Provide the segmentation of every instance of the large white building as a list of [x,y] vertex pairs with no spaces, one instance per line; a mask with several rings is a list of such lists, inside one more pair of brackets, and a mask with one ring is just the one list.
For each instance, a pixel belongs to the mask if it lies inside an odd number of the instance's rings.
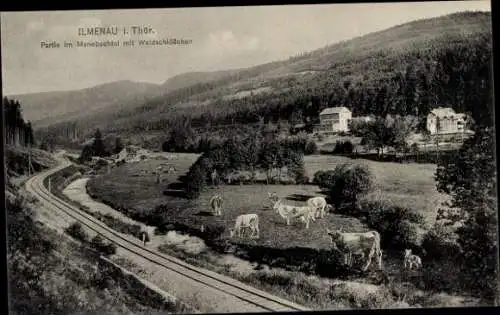
[[352,119],[352,112],[348,108],[344,107],[330,107],[332,108],[327,108],[320,112],[319,117],[320,123],[316,131],[321,134],[334,134],[340,132],[346,132],[349,130],[348,127],[349,120]]
[[427,122],[426,126],[431,135],[438,134],[445,134],[460,133],[465,131],[465,126],[466,118],[465,114],[457,113],[451,108],[446,108],[440,107],[435,109],[434,109],[428,114],[427,118]]

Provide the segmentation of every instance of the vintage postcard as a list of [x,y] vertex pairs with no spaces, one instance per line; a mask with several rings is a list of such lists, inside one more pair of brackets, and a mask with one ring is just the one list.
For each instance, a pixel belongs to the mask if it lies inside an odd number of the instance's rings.
[[13,12],[1,12],[1,51],[8,242],[9,308],[12,314],[118,314],[217,313],[492,306],[498,303],[498,231],[492,51],[492,22],[490,1],[445,1],[439,2],[365,3],[269,6]]

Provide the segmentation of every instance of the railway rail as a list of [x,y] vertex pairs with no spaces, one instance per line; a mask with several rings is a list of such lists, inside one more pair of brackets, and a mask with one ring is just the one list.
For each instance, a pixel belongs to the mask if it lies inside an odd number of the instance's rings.
[[89,214],[57,197],[49,192],[43,183],[45,178],[70,165],[69,161],[61,160],[61,164],[57,167],[31,177],[26,183],[26,189],[35,196],[39,198],[43,205],[52,210],[62,212],[121,248],[153,263],[159,267],[175,273],[193,285],[214,291],[220,296],[227,298],[230,306],[226,311],[231,312],[275,312],[310,311],[310,309],[254,288],[231,278],[186,263],[176,258],[145,247],[142,242],[128,239]]

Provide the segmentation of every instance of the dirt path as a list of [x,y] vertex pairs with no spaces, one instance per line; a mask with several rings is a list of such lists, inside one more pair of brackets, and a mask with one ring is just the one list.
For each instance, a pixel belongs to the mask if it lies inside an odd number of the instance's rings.
[[157,236],[153,234],[156,227],[146,225],[132,219],[120,212],[100,202],[95,201],[87,194],[86,187],[89,178],[82,178],[76,180],[68,185],[63,191],[63,194],[72,200],[88,208],[89,211],[96,213],[98,212],[102,214],[109,215],[125,223],[133,225],[139,225],[149,233],[150,237],[150,241],[147,247],[153,247],[155,248],[159,245],[164,244],[165,240],[165,236]]

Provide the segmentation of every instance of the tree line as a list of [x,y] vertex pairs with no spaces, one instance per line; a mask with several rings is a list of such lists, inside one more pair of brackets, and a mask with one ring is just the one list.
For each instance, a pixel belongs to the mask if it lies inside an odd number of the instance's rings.
[[350,132],[355,136],[362,137],[362,144],[366,145],[371,149],[376,149],[379,155],[383,155],[386,147],[392,147],[398,151],[398,152],[405,153],[409,152],[410,148],[407,142],[407,138],[413,130],[414,132],[418,125],[418,120],[410,116],[403,117],[399,116],[388,116],[384,117],[376,117],[369,121],[355,120],[350,122]]
[[[162,145],[162,150],[168,152],[180,152],[201,153],[209,151],[223,145],[223,143],[230,139],[245,137],[249,135],[254,135],[258,137],[273,136],[277,136],[281,133],[287,133],[285,126],[260,123],[252,125],[238,126],[241,128],[235,128],[233,125],[223,129],[207,130],[203,132],[199,132],[191,125],[192,123],[189,117],[183,117],[175,123],[175,127],[167,134],[167,138]],[[286,137],[288,142],[306,155],[317,153],[317,148],[316,143],[308,138],[307,134],[303,132],[295,135]]]
[[112,155],[120,152],[124,147],[120,137],[115,137],[113,142],[111,138],[108,138],[107,141],[104,139],[100,129],[96,129],[93,139],[91,143],[84,146],[82,150],[79,158],[79,162],[83,163],[91,160],[92,157],[108,157]]
[[12,100],[5,97],[3,99],[3,110],[5,125],[5,132],[4,139],[6,144],[20,146],[29,146],[35,144],[35,140],[32,126],[30,121],[27,122],[23,119],[21,105],[18,100]]
[[205,151],[190,168],[184,179],[187,196],[191,198],[197,198],[202,191],[209,185],[216,184],[221,180],[230,183],[231,174],[235,171],[246,171],[250,173],[249,181],[254,183],[258,170],[265,173],[266,183],[274,182],[275,178],[271,172],[276,169],[278,173],[278,182],[282,177],[282,170],[286,167],[288,177],[293,179],[297,183],[305,183],[309,181],[305,174],[304,161],[304,151],[298,140],[280,139],[272,135],[264,135],[257,133],[244,137],[234,137],[226,140],[220,145],[211,150]]

